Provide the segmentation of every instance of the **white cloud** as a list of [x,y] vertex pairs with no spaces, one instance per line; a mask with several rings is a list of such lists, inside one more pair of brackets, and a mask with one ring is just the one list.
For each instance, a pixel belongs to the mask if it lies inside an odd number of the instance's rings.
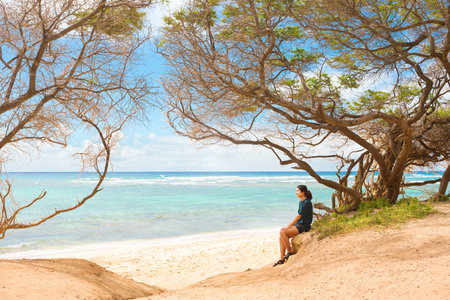
[[[101,145],[88,139],[82,139],[78,145],[69,145],[64,148],[60,146],[41,143],[36,146],[40,149],[26,145],[21,145],[21,151],[14,150],[9,152],[7,159],[4,163],[2,170],[8,172],[45,172],[49,171],[54,172],[59,172],[72,171],[77,172],[83,170],[83,164],[82,159],[79,153],[84,153],[88,150],[95,153],[103,148]],[[85,171],[93,171],[87,165]],[[119,138],[122,133],[118,133]]]
[[[40,152],[33,148],[26,149],[22,149],[28,153],[22,152],[17,152],[10,156],[4,165],[4,171],[32,172],[47,171],[81,171],[81,165],[80,158],[73,155],[81,150],[83,147],[76,148],[72,146],[65,148],[47,145],[43,145]],[[83,142],[83,146],[87,146],[89,143],[87,140]]]
[[[280,166],[277,159],[272,152],[266,149],[254,146],[242,145],[238,146],[234,145],[225,146],[215,145],[204,146],[179,136],[159,136],[150,134],[146,136],[135,134],[137,136],[126,138],[122,141],[120,146],[115,148],[112,153],[112,164],[114,172],[127,171],[291,171],[290,166]],[[20,155],[7,163],[6,171],[80,171],[81,165],[79,158],[72,156],[75,152],[79,152],[92,142],[85,140],[78,147],[70,146],[65,149],[47,146],[43,147],[40,155],[33,155],[27,158]],[[325,160],[321,160],[313,163],[313,167],[318,170],[335,170],[334,163]],[[150,135],[155,137],[151,140],[147,139]]]
[[180,137],[161,137],[138,148],[127,146],[122,146],[119,152],[114,153],[114,169],[117,171],[125,170],[123,171],[236,171],[259,170],[279,170],[281,169],[272,155],[266,151],[246,146],[237,147],[235,146],[220,146],[216,145],[206,146],[195,144],[188,140]]

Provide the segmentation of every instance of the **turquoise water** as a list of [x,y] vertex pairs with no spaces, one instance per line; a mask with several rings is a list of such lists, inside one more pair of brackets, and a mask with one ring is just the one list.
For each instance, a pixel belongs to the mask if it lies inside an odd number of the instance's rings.
[[[333,190],[320,185],[306,173],[300,172],[166,172],[136,173],[112,173],[103,185],[103,190],[79,209],[60,215],[36,228],[9,231],[4,239],[0,240],[0,253],[16,252],[37,249],[58,248],[102,242],[157,238],[246,229],[284,227],[296,214],[298,202],[295,193],[297,184],[306,184],[313,193],[314,199],[327,205],[331,205],[331,195]],[[14,198],[18,205],[25,203],[36,196],[45,188],[47,196],[18,217],[18,221],[34,221],[58,208],[68,207],[84,197],[96,183],[95,174],[61,173],[9,173],[8,178],[13,181]],[[408,179],[418,181],[439,178],[440,174],[425,173],[407,174]],[[411,189],[406,192],[411,196],[421,196],[424,191]],[[336,179],[334,172],[320,172],[321,176],[330,179]],[[437,185],[430,185],[425,188],[437,190]]]

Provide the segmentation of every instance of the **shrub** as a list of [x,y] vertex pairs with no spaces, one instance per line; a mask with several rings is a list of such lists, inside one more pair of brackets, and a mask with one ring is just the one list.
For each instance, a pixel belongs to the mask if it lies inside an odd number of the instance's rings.
[[334,213],[314,222],[313,227],[313,231],[318,233],[320,239],[340,233],[344,233],[374,226],[385,226],[403,223],[413,218],[422,218],[431,213],[435,212],[434,208],[428,203],[426,204],[421,202],[416,198],[407,198],[399,200],[396,204],[392,205],[384,197],[370,201],[363,202],[358,208],[357,212],[352,215],[346,215]]

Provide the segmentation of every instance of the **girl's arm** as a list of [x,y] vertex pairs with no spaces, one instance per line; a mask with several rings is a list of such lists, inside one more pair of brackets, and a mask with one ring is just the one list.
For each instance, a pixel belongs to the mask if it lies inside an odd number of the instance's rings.
[[290,224],[282,228],[282,230],[286,230],[291,227],[294,226],[295,222],[296,224],[297,222],[301,217],[300,213],[299,215],[298,215],[289,223]]

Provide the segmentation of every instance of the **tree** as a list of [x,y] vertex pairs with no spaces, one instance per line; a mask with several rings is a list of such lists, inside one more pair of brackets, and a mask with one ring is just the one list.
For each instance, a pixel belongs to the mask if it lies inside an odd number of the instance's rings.
[[2,207],[0,221],[0,239],[11,229],[21,229],[36,226],[62,213],[78,208],[100,191],[110,164],[110,153],[119,136],[119,132],[127,122],[144,118],[144,112],[150,103],[148,97],[150,89],[144,77],[131,70],[135,62],[139,47],[148,41],[148,35],[143,30],[143,14],[139,9],[149,7],[151,0],[102,0],[88,1],[58,0],[54,1],[40,0],[1,1],[0,44],[0,89],[1,93],[0,118],[2,129],[0,137],[1,163],[13,158],[18,151],[39,151],[43,143],[67,147],[67,140],[79,127],[95,131],[100,142],[91,145],[82,153],[78,153],[85,168],[93,167],[98,175],[98,181],[90,193],[70,207],[58,209],[36,221],[24,224],[18,220],[26,209],[45,197],[45,190],[26,204],[17,207],[12,196],[13,187],[10,181],[2,179],[0,195]]
[[[306,171],[320,183],[336,190],[333,197],[346,210],[356,209],[363,199],[384,197],[394,204],[404,184],[404,172],[418,165],[428,168],[448,162],[450,152],[448,118],[440,116],[449,88],[448,56],[449,48],[449,10],[445,1],[349,1],[345,0],[303,1],[217,1],[193,0],[184,8],[166,19],[166,24],[159,46],[171,69],[163,80],[167,94],[168,116],[171,126],[180,134],[205,143],[227,141],[236,144],[257,145],[271,149],[281,164]],[[311,159],[336,159],[338,180],[334,181],[323,178],[311,167]],[[353,186],[348,185],[350,173],[356,169],[357,173]],[[365,86],[370,81],[381,84]],[[440,138],[424,140],[424,136]],[[334,147],[324,147],[325,143]]]

